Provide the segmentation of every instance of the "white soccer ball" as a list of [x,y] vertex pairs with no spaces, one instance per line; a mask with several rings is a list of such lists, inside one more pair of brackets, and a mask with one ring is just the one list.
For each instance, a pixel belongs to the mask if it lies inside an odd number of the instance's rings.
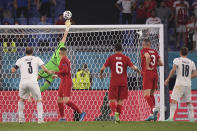
[[63,16],[66,20],[71,19],[72,15],[73,14],[69,11],[65,11],[63,14]]

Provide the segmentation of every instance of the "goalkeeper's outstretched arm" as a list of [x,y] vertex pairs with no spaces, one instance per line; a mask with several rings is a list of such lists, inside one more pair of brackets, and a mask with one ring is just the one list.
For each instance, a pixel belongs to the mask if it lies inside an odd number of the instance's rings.
[[70,20],[66,20],[65,25],[66,25],[66,29],[64,33],[64,35],[61,41],[59,41],[65,43],[70,27],[71,23]]

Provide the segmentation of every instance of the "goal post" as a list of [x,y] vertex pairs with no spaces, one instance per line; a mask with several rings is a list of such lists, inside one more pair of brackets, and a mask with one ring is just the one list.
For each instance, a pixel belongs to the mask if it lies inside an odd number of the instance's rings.
[[[108,68],[104,74],[104,80],[99,80],[99,71],[108,56],[114,53],[113,50],[113,45],[116,43],[122,43],[123,47],[123,53],[127,55],[135,65],[141,68],[140,51],[142,48],[142,41],[144,37],[150,38],[152,48],[157,49],[161,58],[164,61],[164,32],[163,25],[157,24],[159,25],[71,25],[71,27],[65,44],[68,51],[68,56],[71,62],[71,70],[73,82],[73,85],[71,100],[79,106],[81,110],[85,111],[87,114],[85,121],[103,120],[113,120],[113,117],[109,116],[111,111],[108,104],[108,92],[110,76],[110,72]],[[17,59],[25,55],[24,50],[26,46],[34,46],[34,55],[39,57],[46,63],[49,61],[61,39],[65,30],[65,25],[4,25],[0,27],[0,65],[0,97],[2,100],[0,106],[4,110],[0,110],[0,121],[8,122],[12,122],[16,121],[18,117],[17,113],[18,89],[20,78],[19,71],[15,74],[11,74],[9,70],[15,63]],[[142,83],[141,75],[137,75],[137,73],[129,69],[128,72],[128,83],[129,97],[124,103],[123,112],[121,116],[121,120],[126,121],[142,121],[150,114],[150,109],[143,96]],[[58,90],[60,80],[57,78],[46,92],[42,93],[44,109],[45,121],[57,121],[59,113],[56,100],[57,98],[57,88]],[[159,67],[159,88],[156,92],[156,103],[160,108],[160,121],[164,120],[165,116],[164,71],[164,67]],[[75,88],[74,84],[77,80],[75,78],[77,72],[82,68],[85,63],[87,66],[92,78],[92,82],[88,88],[84,90],[79,88]],[[25,111],[26,121],[35,121],[37,118],[36,106],[34,100],[33,104],[25,103]],[[68,121],[72,121],[74,116],[73,111],[66,106],[65,113]],[[38,82],[41,87],[44,82],[44,79]]]

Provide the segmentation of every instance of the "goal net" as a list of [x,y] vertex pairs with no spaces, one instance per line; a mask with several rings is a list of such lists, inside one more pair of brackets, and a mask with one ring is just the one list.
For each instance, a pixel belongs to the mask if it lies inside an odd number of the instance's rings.
[[[163,25],[91,25],[72,25],[65,44],[68,51],[68,56],[71,62],[73,85],[72,94],[70,99],[79,106],[79,108],[87,113],[84,121],[109,121],[114,119],[109,108],[108,93],[110,77],[110,71],[108,68],[104,74],[104,79],[100,80],[99,75],[100,69],[104,63],[107,57],[113,54],[113,47],[115,43],[122,43],[125,55],[129,56],[131,60],[136,66],[140,67],[141,63],[140,56],[140,51],[142,47],[142,38],[149,38],[151,41],[151,46],[159,52],[162,59],[163,59]],[[18,110],[18,99],[19,101],[18,93],[20,78],[20,74],[19,70],[16,74],[11,74],[10,71],[11,67],[15,65],[16,60],[25,55],[24,51],[26,46],[34,46],[34,55],[39,57],[46,63],[50,60],[62,37],[65,30],[65,26],[59,26],[49,25],[45,26],[0,26],[0,105],[1,108],[0,113],[0,121],[5,122],[16,122],[18,118],[17,108]],[[142,77],[130,69],[128,71],[128,85],[129,95],[128,99],[123,102],[123,110],[120,119],[123,121],[143,121],[150,113],[150,109],[143,96],[142,83]],[[57,121],[59,114],[57,103],[57,92],[60,80],[56,79],[52,84],[48,90],[42,93],[44,109],[44,119],[47,121]],[[164,102],[163,79],[163,68],[161,67],[158,71],[160,75],[159,88],[156,93],[156,104],[160,109],[160,120],[164,119]],[[36,121],[37,117],[36,104],[34,100],[32,103],[25,101],[24,112],[26,121]],[[65,116],[68,121],[78,120],[78,114],[65,105]],[[84,64],[86,64],[88,68],[87,69],[90,73],[92,83],[89,80],[90,76],[79,75],[81,76],[76,78],[78,72],[83,68]],[[38,84],[42,86],[45,80],[41,79]],[[83,81],[78,79],[84,78]]]

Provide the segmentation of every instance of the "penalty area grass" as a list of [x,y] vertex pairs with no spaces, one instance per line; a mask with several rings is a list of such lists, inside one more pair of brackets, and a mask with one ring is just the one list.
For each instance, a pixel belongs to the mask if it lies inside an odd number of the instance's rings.
[[195,122],[121,122],[120,124],[116,124],[113,122],[98,122],[94,121],[96,122],[48,122],[43,124],[33,123],[28,123],[20,124],[15,122],[5,123],[0,123],[0,131],[197,131],[197,123]]

